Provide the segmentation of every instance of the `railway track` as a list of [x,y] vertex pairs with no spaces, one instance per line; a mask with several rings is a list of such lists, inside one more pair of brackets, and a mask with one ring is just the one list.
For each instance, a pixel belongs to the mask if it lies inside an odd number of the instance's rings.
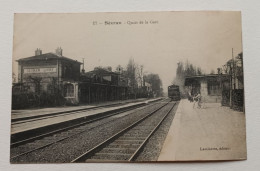
[[[53,119],[51,118],[59,117],[76,114],[82,115],[82,116],[70,121],[61,122],[54,125],[48,125],[50,126],[40,128],[36,130],[29,130],[27,131],[14,134],[11,135],[11,147],[14,147],[20,145],[24,143],[38,139],[51,134],[66,130],[68,128],[70,129],[76,126],[76,127],[81,125],[82,124],[90,123],[99,119],[102,119],[108,117],[127,111],[132,110],[138,107],[141,107],[147,105],[147,103],[141,103],[139,104],[138,104],[120,109],[114,109],[110,111],[108,110],[99,114],[86,116],[83,113],[91,110],[87,110],[74,112],[69,111],[67,114],[65,113],[61,115],[59,112],[57,115],[45,117],[43,118],[38,118],[26,121],[18,121],[21,122],[27,122],[24,124],[30,124],[30,123],[35,121],[40,122],[37,120],[44,120],[41,122],[45,122],[44,118],[45,119]],[[106,107],[100,107],[100,110],[102,108],[108,108]],[[12,123],[13,126],[17,123]],[[99,107],[95,108],[95,109],[99,108]],[[37,136],[33,136],[36,135],[37,133]]]
[[71,161],[72,162],[103,162],[126,161],[134,161],[145,145],[149,139],[158,128],[175,106],[176,102],[169,102],[145,116],[140,119],[126,128],[120,131],[109,138],[83,154]]
[[41,115],[31,116],[20,118],[18,118],[12,119],[12,123],[10,124],[14,125],[24,123],[40,120],[51,118],[63,116],[70,115],[72,114],[85,112],[98,109],[104,109],[110,107],[121,106],[119,105],[126,104],[130,103],[132,102],[127,102],[125,103],[109,104],[101,106],[97,106],[89,108],[78,109],[69,111],[57,112],[45,114]]
[[[85,122],[67,127],[50,132],[32,137],[27,139],[22,140],[11,144],[11,161],[12,161],[21,156],[26,155],[30,153],[47,147],[51,145],[67,139],[71,137],[90,130],[96,128],[94,127],[88,127],[87,125],[96,121],[99,121],[103,119],[108,118],[112,116],[118,115],[125,112],[137,109],[138,110],[143,108],[139,106],[139,107],[133,109],[133,108],[128,109],[100,117],[89,120]],[[114,121],[113,120],[113,119],[106,122],[102,123],[103,124]],[[150,106],[149,104],[148,106],[144,106],[145,108]],[[155,104],[150,104],[153,105]]]

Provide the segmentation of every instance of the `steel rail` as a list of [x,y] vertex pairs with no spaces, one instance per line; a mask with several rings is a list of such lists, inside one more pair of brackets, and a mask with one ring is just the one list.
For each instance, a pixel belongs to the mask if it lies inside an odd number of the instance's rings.
[[[104,116],[94,119],[78,124],[74,125],[64,128],[60,129],[47,133],[43,134],[27,139],[17,142],[11,144],[11,147],[15,147],[26,143],[31,142],[38,139],[43,138],[47,136],[49,136],[56,133],[60,133],[60,132],[69,130],[83,125],[87,124],[107,118],[121,113],[137,109],[141,106],[139,106],[135,108],[132,108],[120,111],[117,112],[109,115]],[[94,128],[96,127],[94,127],[92,128],[78,132],[74,134],[68,136],[55,141],[38,147],[28,151],[21,153],[10,158],[12,160],[23,155],[27,154],[32,152],[46,147],[51,145],[69,138],[82,133],[90,130]],[[162,100],[163,101],[166,99]],[[143,107],[142,105],[141,107]],[[147,107],[149,107],[148,105]],[[109,122],[111,122],[110,120]]]
[[141,150],[148,141],[150,138],[160,126],[162,123],[166,118],[172,110],[176,104],[175,102],[174,104],[170,109],[160,121],[155,127],[152,131],[143,142],[134,153],[128,160],[129,161],[133,161],[135,158],[136,160],[136,158],[141,151]]
[[52,114],[47,114],[48,116],[35,117],[35,118],[24,120],[18,121],[11,123],[11,125],[15,125],[23,123],[29,123],[29,122],[42,120],[52,118],[64,116],[71,115],[73,114],[86,112],[98,109],[106,108],[111,107],[113,106],[107,106],[105,107],[98,107],[87,109],[82,110],[78,111],[68,111],[61,113],[54,114],[50,113]]
[[[23,123],[29,120],[31,121],[34,120],[40,120],[40,118],[46,117],[47,118],[55,117],[61,115],[63,115],[65,113],[72,113],[77,112],[75,113],[89,111],[89,110],[93,110],[101,108],[105,108],[114,106],[118,106],[126,104],[138,102],[142,102],[142,100],[136,100],[138,101],[130,102],[123,102],[111,104],[108,104],[100,106],[96,106],[88,108],[84,108],[71,110],[59,112],[48,113],[40,115],[33,116],[29,116],[20,118],[17,118],[11,119],[12,124],[16,124],[17,122],[19,123]],[[161,99],[157,99],[153,102],[156,102],[162,100],[162,98]],[[18,114],[13,114],[16,115],[20,115]],[[37,119],[38,117],[39,119]]]
[[22,123],[26,123],[28,122],[40,120],[52,118],[63,116],[69,115],[77,113],[81,113],[98,109],[107,108],[117,106],[128,104],[133,102],[125,102],[127,103],[110,104],[101,106],[97,106],[89,108],[78,109],[67,111],[57,112],[44,114],[42,115],[30,116],[22,118],[12,119],[11,118],[12,122],[11,125],[21,124]]
[[90,156],[95,153],[95,151],[104,146],[108,143],[109,143],[124,133],[137,125],[146,119],[150,116],[158,111],[170,103],[170,101],[165,104],[161,106],[155,110],[151,112],[145,116],[140,119],[129,126],[125,128],[117,133],[113,135],[109,138],[97,145],[91,149],[84,153],[78,157],[72,160],[71,163],[78,162],[82,162],[84,161],[86,156]]
[[[110,114],[106,115],[107,116],[102,116],[88,121],[77,124],[63,128],[53,131],[39,135],[37,135],[37,136],[26,139],[12,143],[11,142],[11,147],[15,147],[25,143],[33,141],[38,139],[44,137],[57,133],[78,127],[85,124],[91,123],[95,121],[96,121],[109,117],[125,112],[136,109],[136,108],[130,108],[128,109],[127,109],[120,111]],[[143,106],[138,106],[137,108],[140,107],[141,107]]]

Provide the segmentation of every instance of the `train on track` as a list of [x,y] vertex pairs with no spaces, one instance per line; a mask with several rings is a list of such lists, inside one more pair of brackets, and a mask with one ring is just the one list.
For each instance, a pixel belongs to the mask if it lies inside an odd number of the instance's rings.
[[179,86],[177,85],[173,85],[175,84],[168,86],[168,97],[172,99],[173,100],[177,101],[181,99],[180,97],[180,93]]

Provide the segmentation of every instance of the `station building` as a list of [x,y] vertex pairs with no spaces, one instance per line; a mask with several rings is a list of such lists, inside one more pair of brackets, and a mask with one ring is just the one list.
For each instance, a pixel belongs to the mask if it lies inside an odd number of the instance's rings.
[[60,47],[56,49],[55,53],[48,53],[42,54],[42,50],[37,48],[34,56],[23,58],[17,60],[18,64],[18,82],[26,87],[29,92],[38,93],[45,92],[50,93],[54,93],[55,89],[61,90],[64,97],[68,100],[75,102],[79,102],[78,95],[78,82],[80,78],[80,67],[82,63],[64,56],[62,55],[63,50]]
[[218,68],[218,74],[198,75],[193,76],[189,76],[185,78],[185,86],[188,92],[191,92],[191,96],[199,92],[200,92],[203,101],[208,103],[213,102],[221,103],[224,106],[228,106],[233,109],[243,111],[244,109],[244,87],[243,78],[244,80],[243,73],[243,53],[241,52],[235,57],[227,61],[222,67],[223,68]]
[[[38,106],[38,99],[41,98],[44,102],[44,92],[48,98],[58,95],[65,98],[67,104],[77,104],[81,103],[86,104],[117,100],[123,100],[131,98],[129,80],[120,71],[112,72],[112,67],[97,67],[93,70],[85,73],[84,64],[81,72],[80,68],[82,63],[64,56],[63,55],[63,51],[60,47],[55,50],[55,54],[51,52],[43,54],[41,49],[36,49],[34,56],[18,59],[18,83],[13,86],[13,94],[25,96],[30,95],[34,97],[27,97],[27,101],[34,101],[34,106]],[[151,84],[144,82],[141,93],[144,92],[148,93],[147,98],[151,92]],[[17,104],[18,106],[21,100],[18,100]],[[138,89],[136,93],[138,94]]]
[[229,79],[230,81],[230,76],[226,74],[220,74],[222,75],[216,74],[209,74],[207,75],[198,75],[187,77],[185,79],[185,85],[187,90],[188,88],[188,92],[190,92],[192,96],[198,93],[200,93],[204,102],[211,103],[221,103],[222,101],[222,91],[225,90],[229,90],[230,88]]
[[85,73],[81,73],[80,84],[80,88],[79,86],[80,92],[80,101],[83,103],[87,103],[100,102],[116,100],[123,100],[127,98],[127,92],[128,90],[127,83],[121,78],[119,73],[113,72],[111,70],[98,67],[93,70]]

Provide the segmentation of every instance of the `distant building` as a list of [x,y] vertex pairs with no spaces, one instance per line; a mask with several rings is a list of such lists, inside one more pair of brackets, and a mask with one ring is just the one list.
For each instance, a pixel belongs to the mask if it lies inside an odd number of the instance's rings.
[[221,103],[222,99],[222,90],[229,89],[229,84],[230,76],[226,74],[210,74],[206,75],[198,75],[187,77],[185,79],[185,85],[188,90],[193,97],[195,94],[200,93],[204,102],[213,103],[218,102],[216,103]]
[[144,81],[144,85],[145,91],[150,92],[152,92],[152,85],[149,83]]
[[152,85],[149,83],[145,81],[144,82],[144,88],[143,86],[144,91],[147,95],[147,97],[155,97],[152,90]]
[[78,101],[77,93],[78,89],[78,83],[80,76],[80,66],[82,63],[63,56],[63,51],[60,47],[56,49],[56,53],[48,53],[42,54],[42,50],[37,48],[35,52],[35,56],[24,58],[17,60],[18,64],[18,82],[28,87],[28,92],[40,93],[45,92],[49,93],[53,93],[54,89],[57,88],[61,91],[65,98],[70,99],[74,101]]
[[106,69],[97,67],[92,71],[87,72],[85,73],[81,73],[80,82],[80,101],[83,103],[88,103],[99,102],[115,100],[122,100],[127,98],[127,83],[120,79],[120,74],[115,72],[113,72],[109,69]]
[[190,92],[192,96],[199,92],[201,94],[203,102],[220,102],[224,106],[229,106],[233,109],[243,111],[244,109],[244,86],[243,79],[244,81],[243,72],[243,54],[242,52],[232,59],[228,60],[221,68],[218,68],[218,74],[198,75],[193,76],[189,76],[185,78],[185,86],[188,92]]

